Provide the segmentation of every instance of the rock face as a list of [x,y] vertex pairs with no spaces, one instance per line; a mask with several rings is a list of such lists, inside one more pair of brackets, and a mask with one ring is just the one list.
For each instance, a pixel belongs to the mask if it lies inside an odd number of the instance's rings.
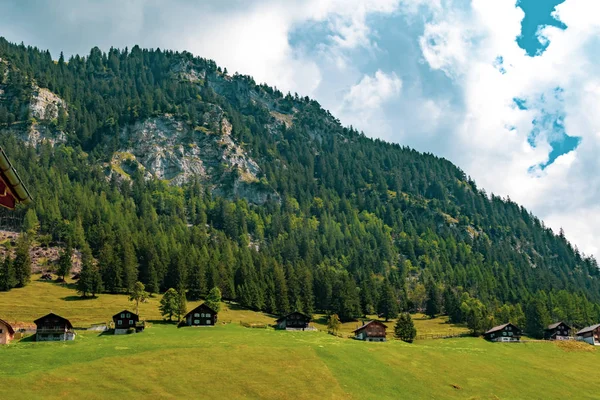
[[34,91],[29,107],[31,116],[36,119],[42,121],[49,121],[58,118],[59,110],[61,107],[66,110],[66,102],[47,89],[38,87],[34,85]]
[[126,145],[112,157],[109,167],[109,174],[117,173],[126,180],[138,168],[149,178],[163,179],[178,185],[198,178],[214,192],[230,197],[242,197],[253,203],[261,204],[273,197],[278,198],[277,194],[271,189],[259,182],[260,168],[231,137],[231,125],[218,105],[213,107],[203,115],[204,124],[193,129],[185,123],[169,115],[146,119],[125,128],[122,132],[120,140]]

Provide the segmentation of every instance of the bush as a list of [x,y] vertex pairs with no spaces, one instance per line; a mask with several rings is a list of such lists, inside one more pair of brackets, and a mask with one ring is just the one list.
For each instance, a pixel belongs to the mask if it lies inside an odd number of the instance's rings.
[[128,327],[127,334],[132,334],[136,332],[136,329],[132,327],[130,327],[129,329]]

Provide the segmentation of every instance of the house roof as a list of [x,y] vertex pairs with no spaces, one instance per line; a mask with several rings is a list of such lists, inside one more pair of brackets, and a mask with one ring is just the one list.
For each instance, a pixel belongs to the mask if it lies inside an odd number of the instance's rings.
[[288,314],[277,319],[276,322],[279,322],[287,318],[292,315],[297,314],[302,316],[309,320],[313,319],[312,318],[306,314],[296,311],[293,312]]
[[381,322],[376,320],[372,320],[364,324],[360,327],[353,331],[354,332],[356,332],[365,329],[368,325],[372,324],[376,324],[381,325],[386,328],[387,328],[387,326]]
[[589,326],[584,328],[577,332],[577,335],[593,331],[598,328],[600,327],[600,324],[596,324],[596,325]]
[[1,319],[0,320],[0,324],[2,324],[6,326],[8,330],[11,335],[14,335],[15,332],[13,327],[7,322]]
[[125,309],[114,315],[112,316],[113,320],[116,319],[120,318],[120,314],[126,313],[130,313],[132,317],[133,316],[137,317],[139,320],[139,316],[136,314],[130,311]]
[[187,313],[184,318],[186,318],[191,314],[201,309],[206,309],[211,312],[215,314],[219,314],[217,312],[204,303],[201,304]]
[[487,334],[492,333],[503,330],[506,327],[510,325],[517,329],[519,328],[515,326],[515,325],[509,322],[501,325],[496,326],[490,329],[483,334]]
[[0,205],[14,210],[16,203],[27,204],[31,202],[32,198],[19,176],[1,147],[0,148]]
[[39,321],[40,322],[49,317],[55,317],[60,319],[66,322],[67,326],[69,329],[73,329],[73,327],[69,320],[65,318],[53,313],[49,313],[33,321],[37,326]]
[[561,321],[549,325],[546,329],[547,330],[552,330],[556,328],[562,324],[566,325],[570,330],[570,327],[565,323]]

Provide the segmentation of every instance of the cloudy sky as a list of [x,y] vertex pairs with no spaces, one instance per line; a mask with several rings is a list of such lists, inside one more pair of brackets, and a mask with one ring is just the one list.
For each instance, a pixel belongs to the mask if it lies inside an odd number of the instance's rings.
[[448,158],[476,180],[481,188],[525,205],[556,231],[563,226],[568,238],[587,254],[600,255],[600,167],[600,0],[348,0],[169,0],[102,0],[3,0],[0,6],[0,35],[10,40],[50,49],[55,59],[62,50],[66,55],[87,54],[93,45],[103,49],[135,45],[186,50],[198,55],[216,60],[218,64],[291,92],[314,97],[345,124],[364,130],[367,135],[399,143]]

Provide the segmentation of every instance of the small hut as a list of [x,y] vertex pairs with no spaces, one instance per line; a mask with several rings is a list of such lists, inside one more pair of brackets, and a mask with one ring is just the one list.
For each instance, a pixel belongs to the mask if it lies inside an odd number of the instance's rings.
[[519,342],[522,334],[521,330],[516,326],[510,323],[506,323],[492,328],[484,333],[484,339],[494,342]]
[[186,326],[194,326],[198,327],[209,326],[214,326],[217,321],[217,312],[208,306],[204,303],[203,303],[186,314],[182,321],[178,325],[179,327]]
[[303,330],[301,331],[309,330],[313,330],[315,329],[309,326],[312,317],[297,311],[296,311],[284,316],[283,316],[276,320],[276,324],[277,329],[288,330]]
[[75,333],[72,325],[69,320],[53,313],[50,313],[34,321],[37,327],[36,332],[36,341],[63,341],[74,340],[76,334]]
[[129,329],[134,329],[136,333],[143,331],[145,327],[145,323],[139,321],[139,316],[136,314],[128,310],[123,310],[112,317],[114,325],[114,334],[123,334],[128,333]]
[[582,329],[576,333],[577,340],[580,340],[588,343],[592,345],[600,345],[600,323],[595,325],[589,326]]
[[387,326],[379,321],[373,320],[364,324],[352,332],[355,334],[355,339],[359,340],[375,342],[382,342],[386,341],[386,332]]
[[544,334],[544,338],[547,340],[567,340],[571,339],[570,335],[571,327],[566,324],[567,323],[561,322],[557,322],[550,325],[545,329]]

